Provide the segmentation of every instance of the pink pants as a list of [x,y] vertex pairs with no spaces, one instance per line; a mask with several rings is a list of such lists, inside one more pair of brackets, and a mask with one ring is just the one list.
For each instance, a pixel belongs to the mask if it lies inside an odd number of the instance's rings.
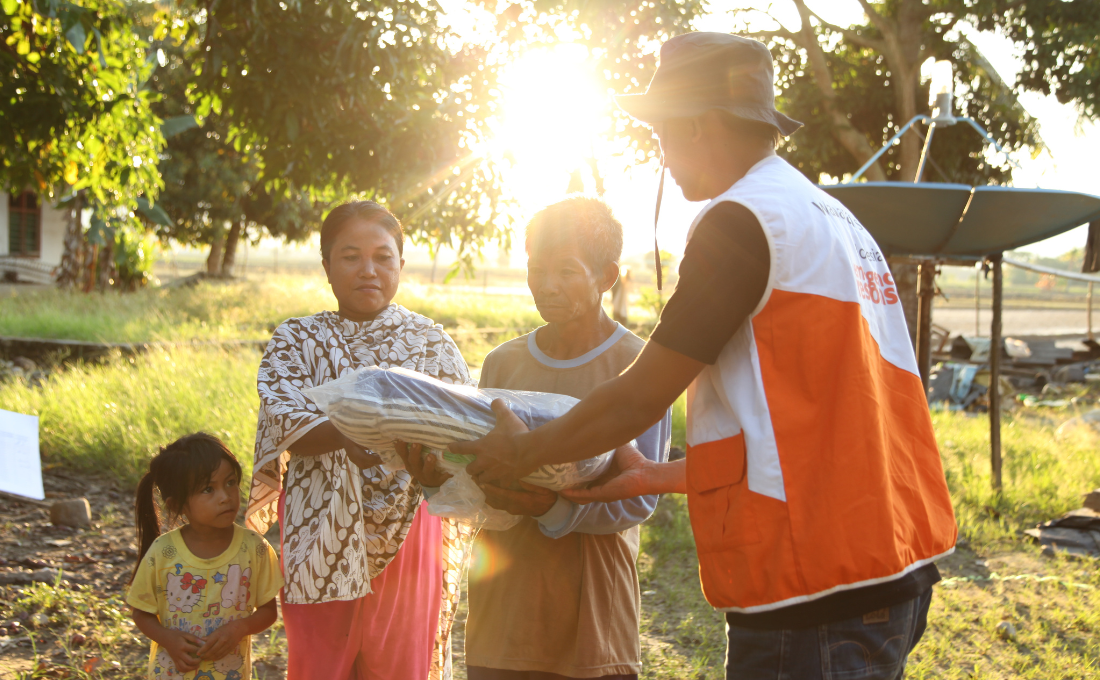
[[[287,680],[427,680],[436,635],[442,596],[442,531],[440,518],[428,515],[425,502],[417,512],[408,534],[393,560],[371,583],[372,593],[360,599],[312,604],[287,604],[282,598],[282,613],[288,644]],[[285,494],[280,497],[279,518],[283,518]]]

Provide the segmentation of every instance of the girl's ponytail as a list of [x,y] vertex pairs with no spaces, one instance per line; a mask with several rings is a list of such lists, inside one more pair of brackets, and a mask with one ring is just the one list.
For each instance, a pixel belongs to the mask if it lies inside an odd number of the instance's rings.
[[139,545],[138,556],[138,561],[131,576],[131,582],[136,574],[137,568],[155,540],[160,534],[160,517],[156,501],[154,497],[155,473],[151,468],[142,478],[138,486],[135,499],[135,523],[137,528]]
[[240,464],[223,442],[214,436],[201,432],[185,436],[163,448],[150,460],[148,472],[143,476],[137,488],[135,500],[135,522],[138,531],[139,549],[138,563],[130,580],[136,575],[137,567],[161,532],[161,513],[154,495],[155,490],[159,491],[169,523],[176,521],[184,510],[189,496],[206,486],[212,475],[224,461],[231,465],[239,481],[243,477]]

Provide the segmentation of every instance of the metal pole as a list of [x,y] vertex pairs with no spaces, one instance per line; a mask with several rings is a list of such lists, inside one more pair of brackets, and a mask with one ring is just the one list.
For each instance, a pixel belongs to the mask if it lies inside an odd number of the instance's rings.
[[927,392],[930,371],[931,353],[931,335],[932,305],[934,293],[935,262],[931,260],[925,260],[920,263],[917,351],[918,366],[922,382]]
[[921,181],[923,173],[928,157],[930,146],[936,127],[936,123],[930,123],[915,177],[914,183],[918,183]]
[[1087,325],[1088,329],[1087,338],[1090,340],[1095,340],[1093,329],[1092,317],[1093,301],[1093,288],[1094,286],[1093,282],[1089,282],[1087,296]]
[[992,483],[993,490],[999,494],[1002,488],[1001,430],[1000,428],[1001,412],[999,381],[1001,362],[1003,281],[1002,270],[1003,252],[990,257],[993,275],[992,298],[992,317],[990,341],[990,368],[989,403]]
[[877,152],[862,166],[856,172],[845,184],[853,183],[883,155],[913,124],[919,121],[926,121],[932,119],[926,115],[916,115],[908,122]]

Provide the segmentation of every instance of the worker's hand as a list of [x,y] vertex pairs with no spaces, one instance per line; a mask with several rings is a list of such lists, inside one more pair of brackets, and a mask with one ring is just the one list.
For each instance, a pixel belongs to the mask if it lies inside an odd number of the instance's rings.
[[522,461],[516,436],[528,432],[527,427],[507,406],[503,400],[495,399],[491,405],[496,417],[496,424],[491,432],[482,439],[464,442],[453,442],[447,446],[451,452],[461,455],[473,455],[476,459],[465,468],[479,485],[483,485],[495,482],[507,484],[518,480],[534,471],[538,466]]
[[188,633],[167,629],[163,635],[161,642],[162,646],[172,659],[178,671],[183,674],[196,670],[201,662],[197,652],[204,646],[204,640]]
[[423,448],[421,444],[414,444],[410,446],[400,440],[394,440],[393,444],[398,454],[402,459],[408,472],[423,486],[434,487],[440,487],[446,480],[450,479],[452,475],[439,469],[437,457],[433,455],[423,456],[422,452]]
[[521,490],[505,489],[492,484],[487,484],[480,487],[485,494],[487,504],[494,508],[516,515],[537,517],[546,514],[555,504],[558,496],[556,492],[521,481],[519,483]]
[[560,491],[562,496],[578,504],[585,504],[595,502],[612,502],[661,492],[653,489],[653,476],[658,464],[646,458],[637,448],[628,444],[616,449],[612,462],[607,471],[587,488]]

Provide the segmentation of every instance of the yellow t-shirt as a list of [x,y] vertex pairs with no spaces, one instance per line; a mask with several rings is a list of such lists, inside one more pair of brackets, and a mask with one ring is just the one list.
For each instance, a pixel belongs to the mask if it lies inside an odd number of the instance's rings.
[[[126,597],[126,602],[136,609],[157,615],[162,626],[204,638],[225,623],[251,615],[257,607],[272,600],[284,584],[277,555],[264,538],[252,531],[235,525],[231,545],[220,555],[207,559],[195,557],[187,547],[178,529],[159,536],[142,559]],[[238,650],[216,661],[203,661],[196,671],[184,674],[178,672],[169,654],[153,641],[148,664],[148,677],[152,679],[221,680],[249,680],[251,672],[250,635],[241,640]]]

